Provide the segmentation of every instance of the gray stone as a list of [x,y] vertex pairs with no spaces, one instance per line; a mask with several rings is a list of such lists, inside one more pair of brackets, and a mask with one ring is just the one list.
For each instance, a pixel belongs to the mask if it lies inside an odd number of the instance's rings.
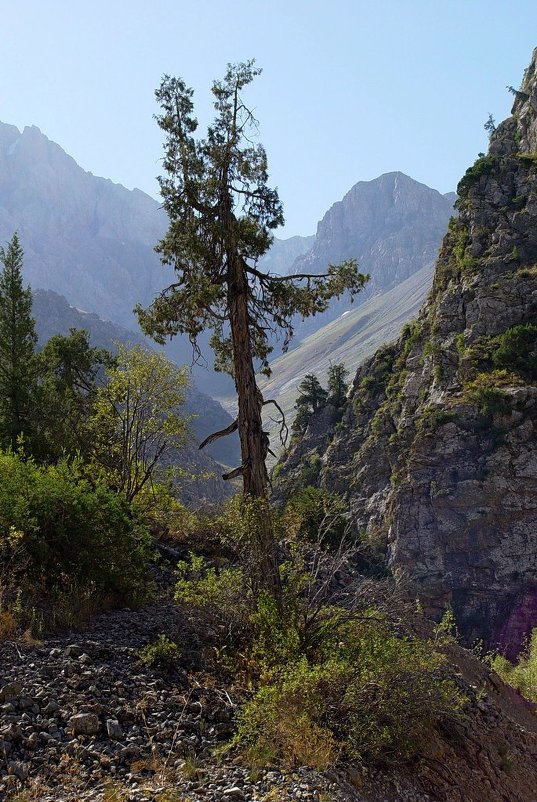
[[238,786],[234,786],[226,789],[222,792],[224,797],[230,799],[236,799],[243,800],[245,799],[245,795],[242,789]]
[[108,719],[106,722],[106,726],[108,737],[114,740],[121,740],[123,737],[123,731],[119,722],[115,719]]
[[95,714],[89,713],[80,713],[73,716],[69,719],[69,723],[75,735],[94,735],[100,730],[100,723],[98,718]]
[[12,682],[5,685],[0,688],[0,702],[9,702],[18,697],[22,693],[23,687],[21,683],[17,682]]

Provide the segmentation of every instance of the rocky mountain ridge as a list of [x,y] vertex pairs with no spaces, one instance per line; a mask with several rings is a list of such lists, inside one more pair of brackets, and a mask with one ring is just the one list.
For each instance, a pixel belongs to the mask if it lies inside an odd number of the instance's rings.
[[[0,123],[0,243],[6,243],[17,230],[24,250],[24,277],[34,289],[50,290],[65,296],[71,304],[127,328],[139,330],[133,310],[137,303],[147,306],[168,282],[172,272],[163,266],[153,249],[168,228],[167,216],[157,201],[137,188],[131,191],[121,185],[87,172],[57,144],[49,139],[35,126],[27,126],[22,132],[14,126]],[[285,273],[298,255],[306,251],[312,242],[312,237],[293,237],[284,240],[276,239],[272,248],[264,257],[267,269]],[[232,383],[202,365],[193,367],[199,387],[212,396],[221,387],[231,389]],[[166,349],[177,363],[192,363],[192,350],[187,338],[176,337]],[[207,337],[203,352],[208,364],[212,364]]]
[[[351,258],[357,259],[361,272],[370,274],[371,278],[365,289],[355,300],[355,305],[361,305],[374,295],[385,292],[401,283],[435,259],[448,220],[453,211],[454,194],[443,195],[400,172],[391,172],[370,181],[361,181],[355,184],[344,197],[330,208],[318,224],[314,244],[308,252],[296,259],[291,269],[292,273],[323,273],[329,263],[335,264]],[[340,316],[344,312],[352,308],[347,297],[333,303],[327,312],[302,322],[297,322],[295,344],[303,337]]]
[[312,420],[305,437],[292,452],[281,470],[286,482],[300,483],[306,469],[310,480],[347,496],[363,547],[383,552],[395,577],[417,597],[428,613],[437,616],[451,606],[467,642],[479,638],[514,655],[537,620],[537,298],[537,49],[516,96],[511,116],[493,132],[488,155],[479,158],[459,183],[459,217],[452,219],[437,262],[432,291],[416,321],[407,326],[398,342],[380,349],[356,373],[341,422],[326,408]]

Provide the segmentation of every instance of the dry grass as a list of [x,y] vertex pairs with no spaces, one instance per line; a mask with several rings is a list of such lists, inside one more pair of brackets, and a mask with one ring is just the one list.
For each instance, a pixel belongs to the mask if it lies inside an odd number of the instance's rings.
[[10,612],[6,610],[2,610],[0,613],[0,642],[15,640],[17,629],[17,621],[14,615]]

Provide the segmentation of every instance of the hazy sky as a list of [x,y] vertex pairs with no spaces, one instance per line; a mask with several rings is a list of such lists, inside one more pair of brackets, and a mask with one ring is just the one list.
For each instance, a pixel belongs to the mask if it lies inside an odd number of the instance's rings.
[[465,169],[487,145],[483,124],[491,112],[498,122],[509,114],[512,98],[505,85],[518,86],[537,41],[537,0],[329,0],[189,0],[1,0],[0,120],[22,127],[33,124],[58,143],[87,170],[156,196],[163,137],[152,115],[158,110],[153,93],[164,73],[181,76],[194,88],[200,122],[209,120],[211,80],[223,75],[226,64],[255,57],[264,72],[249,88],[246,98],[260,120],[260,138],[267,150],[272,184],[278,186],[288,225],[277,236],[314,233],[318,218],[357,181],[371,179],[386,171],[399,170],[443,192],[453,190]]

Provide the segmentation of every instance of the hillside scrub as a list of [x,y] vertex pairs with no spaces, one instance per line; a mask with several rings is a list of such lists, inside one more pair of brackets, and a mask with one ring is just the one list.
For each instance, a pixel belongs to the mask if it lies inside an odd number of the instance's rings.
[[518,689],[523,696],[533,702],[537,702],[537,628],[534,628],[530,637],[526,648],[520,655],[516,663],[511,663],[507,658],[500,654],[494,656],[491,661],[491,666],[501,678],[505,682]]
[[95,608],[112,599],[135,601],[143,597],[145,585],[145,570],[149,549],[149,536],[146,527],[139,521],[126,501],[89,472],[80,459],[62,460],[57,464],[41,466],[19,454],[0,451],[0,605],[4,610],[11,609],[24,625],[35,623],[36,608],[47,610],[58,625],[58,606],[75,608],[78,602],[91,597]]
[[380,582],[354,591],[344,604],[335,579],[346,555],[345,549],[301,547],[295,544],[287,547],[287,557],[281,565],[282,601],[280,608],[268,593],[254,594],[238,556],[230,560],[214,555],[212,560],[193,554],[179,565],[175,599],[205,636],[204,668],[235,678],[235,685],[242,689],[243,704],[238,714],[237,731],[231,745],[254,767],[277,765],[292,767],[305,765],[324,770],[343,756],[371,763],[400,762],[426,751],[431,730],[443,717],[458,717],[465,701],[445,671],[445,659],[433,641],[408,636],[399,626]]

